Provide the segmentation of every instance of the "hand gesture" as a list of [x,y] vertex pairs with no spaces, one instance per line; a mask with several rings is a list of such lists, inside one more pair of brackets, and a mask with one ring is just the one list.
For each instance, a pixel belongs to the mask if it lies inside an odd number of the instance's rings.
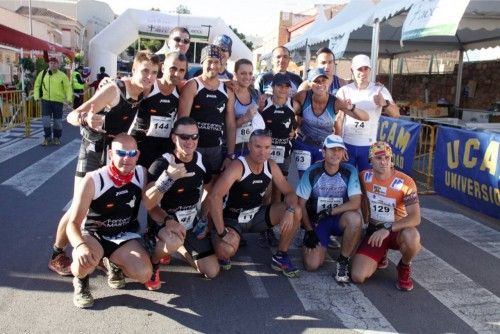
[[89,127],[99,132],[105,133],[106,131],[102,129],[104,126],[105,116],[103,115],[96,114],[94,111],[94,104],[90,104],[90,109],[87,113],[87,117],[86,115],[85,120]]
[[184,177],[191,177],[196,173],[192,172],[187,173],[184,163],[177,163],[176,164],[175,159],[171,154],[168,160],[169,164],[167,169],[166,172],[169,177],[174,180],[177,180]]
[[252,105],[247,111],[244,116],[246,121],[248,122],[252,120],[254,116],[258,111],[258,109],[257,105]]
[[336,108],[337,110],[341,110],[345,112],[351,110],[353,106],[352,101],[349,99],[342,99],[338,98],[336,101]]
[[388,237],[390,233],[387,229],[383,228],[381,228],[374,232],[370,237],[368,241],[368,244],[373,247],[381,247],[384,240],[384,239]]
[[377,93],[378,94],[374,95],[374,102],[377,106],[384,107],[387,105],[386,100],[382,94],[381,95],[381,90],[385,87],[382,85],[380,85],[377,91]]
[[74,251],[74,261],[77,261],[82,269],[86,270],[90,270],[97,266],[97,265],[99,261],[89,248],[86,243],[84,243],[77,246],[77,247]]
[[331,216],[331,210],[332,209],[328,208],[321,211],[317,214],[317,221],[318,223],[322,220],[326,218]]
[[184,241],[186,234],[186,229],[181,224],[176,221],[172,219],[167,221],[165,226],[164,228],[168,235],[173,235],[177,237],[181,240]]

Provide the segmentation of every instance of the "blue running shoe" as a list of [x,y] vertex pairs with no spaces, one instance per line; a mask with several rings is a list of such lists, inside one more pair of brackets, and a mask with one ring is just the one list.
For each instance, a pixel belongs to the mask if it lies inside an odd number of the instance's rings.
[[221,268],[221,269],[226,270],[230,270],[232,265],[231,264],[231,260],[229,259],[219,259],[219,264]]
[[282,271],[284,275],[290,278],[295,278],[299,276],[299,271],[292,263],[289,258],[287,254],[285,254],[281,253],[280,255],[276,254],[272,256],[272,261],[271,266],[274,270],[278,271]]

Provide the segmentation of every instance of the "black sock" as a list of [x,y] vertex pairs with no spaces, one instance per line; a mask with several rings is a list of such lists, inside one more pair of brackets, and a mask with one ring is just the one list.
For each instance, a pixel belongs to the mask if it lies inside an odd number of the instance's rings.
[[52,250],[52,254],[51,259],[53,259],[60,254],[64,252],[63,248],[58,248],[58,247],[54,245]]
[[345,263],[349,261],[349,258],[344,256],[341,254],[340,254],[337,260],[337,262],[341,263]]

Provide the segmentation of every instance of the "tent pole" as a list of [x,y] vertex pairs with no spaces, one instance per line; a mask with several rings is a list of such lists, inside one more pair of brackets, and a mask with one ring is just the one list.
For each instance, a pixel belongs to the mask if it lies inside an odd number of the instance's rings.
[[305,79],[307,78],[307,74],[309,69],[309,65],[311,56],[310,51],[310,47],[307,40],[306,41],[306,47],[304,64],[303,69],[304,70],[303,77]]
[[393,87],[393,82],[394,78],[393,65],[394,55],[391,55],[389,62],[389,90],[391,93],[392,95]]
[[373,26],[372,33],[371,59],[371,67],[372,65],[371,74],[371,81],[374,82],[376,81],[376,76],[378,73],[378,62],[379,44],[380,26],[379,21],[380,20],[376,19]]
[[463,70],[463,61],[464,51],[460,49],[459,56],[459,60],[457,74],[457,78],[455,94],[454,108],[456,109],[459,108],[460,103],[461,91],[462,78]]

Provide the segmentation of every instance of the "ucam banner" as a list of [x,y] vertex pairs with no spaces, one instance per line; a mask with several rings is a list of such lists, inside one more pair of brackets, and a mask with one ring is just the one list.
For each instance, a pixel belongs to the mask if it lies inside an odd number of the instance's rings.
[[457,29],[460,21],[470,0],[422,0],[414,2],[404,22],[402,29],[401,41],[413,39],[428,36],[451,36],[455,35]]
[[381,116],[379,122],[379,126],[377,138],[382,141],[388,142],[392,146],[394,157],[395,167],[409,175],[411,175],[415,152],[418,143],[421,125],[418,123],[389,117]]
[[500,134],[485,132],[478,132],[446,127],[439,127],[434,162],[434,189],[441,195],[449,198],[482,213],[495,217],[500,219],[500,165],[499,160]]

